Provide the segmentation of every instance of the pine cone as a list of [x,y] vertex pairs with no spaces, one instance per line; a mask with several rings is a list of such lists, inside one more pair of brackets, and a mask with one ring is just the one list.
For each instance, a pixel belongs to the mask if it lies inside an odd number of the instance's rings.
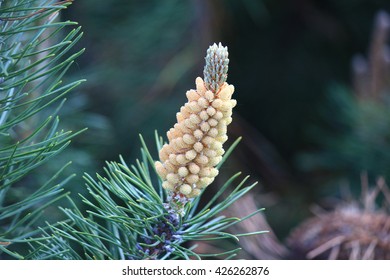
[[317,217],[311,218],[304,222],[294,230],[288,238],[287,242],[292,252],[292,258],[305,259],[386,259],[390,259],[390,219],[389,215],[381,211],[366,211],[355,206],[345,206],[339,209]]
[[160,160],[155,163],[156,171],[163,180],[163,187],[174,200],[179,200],[185,203],[187,199],[198,196],[214,179],[218,175],[218,171],[215,167],[221,160],[224,153],[222,145],[227,139],[227,126],[232,122],[232,109],[236,104],[236,100],[231,99],[235,87],[226,83],[228,59],[227,49],[215,44],[208,49],[206,60],[206,65],[204,71],[205,81],[199,77],[195,80],[197,90],[189,90],[186,94],[188,100],[177,114],[177,123],[167,133],[169,143],[164,145],[159,153]]

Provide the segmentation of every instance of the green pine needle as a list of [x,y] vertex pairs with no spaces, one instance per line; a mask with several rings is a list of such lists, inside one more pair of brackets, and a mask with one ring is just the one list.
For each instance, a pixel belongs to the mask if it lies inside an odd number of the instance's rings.
[[[154,160],[141,135],[141,159],[136,161],[136,165],[128,167],[121,156],[120,163],[108,161],[104,176],[98,174],[95,179],[86,173],[85,178],[90,197],[82,196],[82,200],[88,209],[84,215],[73,202],[73,209],[62,209],[70,221],[49,226],[49,231],[44,231],[43,236],[47,238],[51,246],[42,246],[42,241],[36,244],[32,243],[31,258],[45,259],[49,258],[62,259],[199,259],[203,257],[217,257],[226,256],[230,258],[234,257],[239,249],[232,250],[220,253],[200,254],[195,253],[195,247],[186,248],[187,242],[207,241],[211,242],[228,239],[238,243],[240,237],[256,234],[265,233],[260,231],[238,234],[233,234],[226,231],[230,227],[262,211],[262,208],[244,217],[225,217],[222,213],[226,208],[246,194],[256,183],[244,188],[247,177],[235,184],[241,173],[236,174],[226,182],[206,206],[201,209],[197,209],[198,198],[186,205],[184,217],[170,211],[166,208],[164,191],[154,169]],[[156,136],[156,146],[161,145],[160,137]],[[230,194],[226,195],[227,190],[231,190]]]
[[[70,2],[47,1],[35,0],[30,1],[18,0],[0,2],[0,32],[2,43],[0,51],[1,60],[0,65],[0,198],[0,222],[1,226],[0,241],[6,240],[12,243],[6,248],[0,245],[0,250],[11,258],[25,258],[14,250],[27,242],[43,242],[41,237],[36,236],[37,232],[43,232],[37,228],[43,212],[46,208],[66,196],[63,187],[73,176],[62,178],[61,172],[69,165],[64,166],[42,186],[35,189],[30,187],[27,192],[21,188],[26,185],[23,181],[25,177],[63,151],[69,144],[71,139],[79,133],[62,130],[57,115],[64,102],[65,95],[85,80],[80,80],[67,83],[63,82],[64,76],[75,60],[85,50],[72,51],[83,34],[75,22],[58,20],[57,13],[68,6]],[[15,195],[20,191],[25,195],[15,200]],[[76,28],[68,32],[64,29],[74,25]],[[13,188],[18,183],[18,190]]]

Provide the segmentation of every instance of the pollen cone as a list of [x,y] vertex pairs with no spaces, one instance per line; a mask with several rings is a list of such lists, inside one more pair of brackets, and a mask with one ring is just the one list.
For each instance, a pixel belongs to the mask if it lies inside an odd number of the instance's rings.
[[208,49],[206,58],[206,65],[204,70],[205,80],[199,77],[195,79],[196,89],[187,90],[186,95],[188,100],[176,115],[177,121],[167,133],[169,142],[163,146],[159,153],[159,160],[154,164],[159,175],[163,180],[163,187],[173,199],[185,202],[189,199],[198,196],[214,179],[218,175],[218,171],[215,167],[221,160],[224,153],[223,144],[227,139],[227,126],[232,122],[232,109],[236,104],[236,100],[231,99],[235,87],[226,83],[228,60],[227,48],[215,44]]

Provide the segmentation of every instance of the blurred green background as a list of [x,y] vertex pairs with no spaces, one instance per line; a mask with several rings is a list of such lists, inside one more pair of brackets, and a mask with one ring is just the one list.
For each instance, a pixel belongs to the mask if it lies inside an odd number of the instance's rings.
[[[89,127],[60,158],[65,161],[72,159],[74,163],[70,171],[80,174],[71,184],[72,192],[84,192],[81,176],[84,171],[91,173],[101,172],[105,160],[117,160],[119,153],[130,162],[134,162],[139,150],[138,134],[142,133],[149,144],[153,145],[153,134],[156,129],[163,135],[175,123],[175,114],[186,100],[185,91],[195,87],[195,78],[202,75],[205,52],[210,43],[219,42],[228,47],[230,60],[228,82],[236,87],[235,97],[238,102],[229,131],[229,141],[243,135],[243,140],[222,171],[221,179],[238,171],[242,171],[260,182],[256,196],[258,207],[267,207],[266,217],[278,237],[284,239],[291,229],[310,214],[310,207],[314,204],[322,203],[326,197],[340,197],[344,186],[358,194],[360,190],[360,173],[367,172],[371,181],[379,176],[390,177],[390,159],[389,72],[384,71],[381,76],[382,86],[372,91],[356,82],[363,79],[358,74],[362,72],[369,85],[373,75],[368,69],[376,16],[380,10],[390,12],[390,0],[284,0],[230,0],[156,1],[112,0],[108,1],[78,0],[64,13],[63,18],[77,21],[83,27],[84,36],[78,47],[86,47],[86,53],[79,59],[70,76],[85,77],[88,81],[73,92],[61,120],[73,130]],[[384,56],[382,63],[389,65],[389,57]],[[217,188],[218,180],[209,188]]]

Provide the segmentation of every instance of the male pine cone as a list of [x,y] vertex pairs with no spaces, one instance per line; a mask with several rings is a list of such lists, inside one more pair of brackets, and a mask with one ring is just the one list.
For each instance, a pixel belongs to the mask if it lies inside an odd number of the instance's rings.
[[155,162],[156,171],[163,180],[163,188],[176,200],[184,200],[198,196],[214,179],[218,175],[218,171],[215,167],[221,160],[224,153],[222,145],[227,139],[227,126],[232,122],[232,109],[236,104],[236,100],[231,99],[235,87],[226,83],[228,64],[228,53],[226,47],[214,44],[208,48],[204,73],[204,81],[201,77],[196,78],[196,90],[190,89],[186,94],[188,100],[176,115],[177,123],[167,133],[169,143],[164,145],[159,152],[160,161]]

